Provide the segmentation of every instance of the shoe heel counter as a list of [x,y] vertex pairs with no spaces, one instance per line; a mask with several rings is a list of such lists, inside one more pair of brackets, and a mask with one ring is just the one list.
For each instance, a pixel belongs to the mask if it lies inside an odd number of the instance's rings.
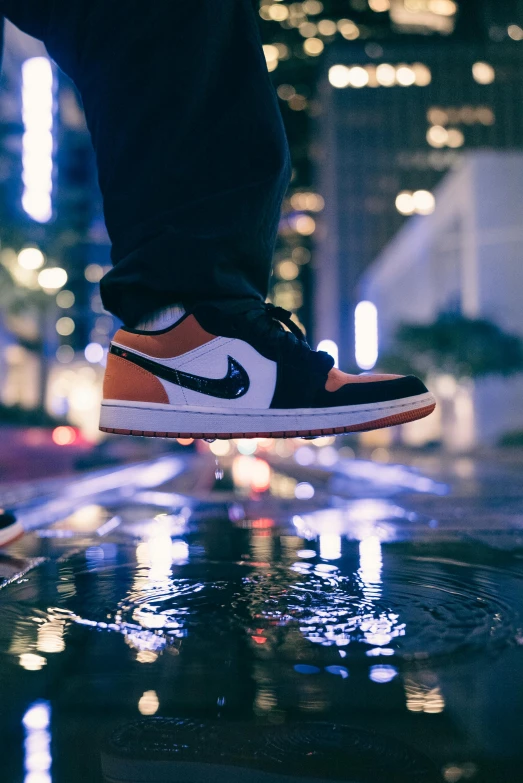
[[166,390],[160,380],[150,372],[121,357],[109,352],[103,384],[103,400],[119,400],[168,404],[169,400]]

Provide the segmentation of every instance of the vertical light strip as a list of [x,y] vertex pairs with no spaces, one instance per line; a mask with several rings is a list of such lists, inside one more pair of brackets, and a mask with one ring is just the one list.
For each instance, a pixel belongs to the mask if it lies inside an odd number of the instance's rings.
[[325,560],[336,560],[341,558],[342,554],[342,540],[340,535],[334,534],[323,534],[319,536],[320,548],[320,557]]
[[54,77],[51,63],[47,57],[35,57],[25,61],[22,66],[22,114],[24,129],[22,143],[23,187],[22,205],[25,212],[36,222],[45,223],[51,221],[53,209],[52,201],[53,183],[53,154],[54,140],[53,135]]
[[51,713],[49,702],[45,701],[33,702],[26,712],[22,721],[25,733],[24,748],[24,762],[25,772],[24,783],[52,783],[51,768],[52,764],[51,749],[50,718]]
[[375,365],[378,358],[378,315],[376,306],[372,303],[368,301],[362,301],[357,306],[355,310],[355,355],[356,361],[359,367],[364,370],[371,370]]

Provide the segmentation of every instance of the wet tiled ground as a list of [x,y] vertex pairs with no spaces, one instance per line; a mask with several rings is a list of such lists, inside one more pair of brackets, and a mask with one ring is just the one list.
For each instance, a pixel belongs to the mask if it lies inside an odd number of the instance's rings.
[[[523,705],[523,495],[520,461],[425,458],[413,467],[342,458],[327,466],[317,461],[270,456],[222,458],[217,469],[213,455],[188,454],[159,457],[147,463],[91,473],[74,481],[49,481],[8,492],[30,534],[0,555],[0,672],[2,783],[102,783],[102,754],[111,781],[184,780],[176,761],[159,762],[158,748],[169,749],[179,729],[158,717],[197,722],[200,754],[211,753],[213,732],[226,732],[216,745],[228,759],[243,742],[253,749],[266,735],[279,740],[276,762],[282,776],[368,783],[433,780],[514,783],[521,780]],[[119,764],[111,766],[115,732],[123,737],[137,719],[143,720],[130,743],[121,742]],[[339,747],[325,745],[325,732],[340,731]],[[312,759],[308,768],[296,750],[297,736]]]

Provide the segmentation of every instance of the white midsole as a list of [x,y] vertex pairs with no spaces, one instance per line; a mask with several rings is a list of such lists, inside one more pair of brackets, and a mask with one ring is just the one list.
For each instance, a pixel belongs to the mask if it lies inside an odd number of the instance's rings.
[[102,428],[160,432],[200,433],[264,432],[297,431],[347,427],[375,421],[395,415],[428,407],[436,402],[431,392],[393,401],[330,408],[274,409],[257,410],[211,407],[177,406],[164,404],[107,400],[102,401],[100,424]]

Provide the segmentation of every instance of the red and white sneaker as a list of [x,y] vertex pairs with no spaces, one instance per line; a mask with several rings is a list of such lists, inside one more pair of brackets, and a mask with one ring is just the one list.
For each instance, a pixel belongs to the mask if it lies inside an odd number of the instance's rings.
[[24,532],[23,528],[20,522],[17,521],[15,515],[8,511],[0,510],[0,547],[7,546],[23,536]]
[[111,344],[105,378],[100,427],[103,432],[154,437],[229,438],[315,436],[365,431],[408,422],[427,416],[435,409],[434,397],[420,380],[413,376],[375,375],[349,375],[333,368],[333,359],[326,353],[312,351],[287,311],[271,305],[259,305],[234,314],[224,312],[212,306],[202,304],[170,328],[157,332],[119,329]]

